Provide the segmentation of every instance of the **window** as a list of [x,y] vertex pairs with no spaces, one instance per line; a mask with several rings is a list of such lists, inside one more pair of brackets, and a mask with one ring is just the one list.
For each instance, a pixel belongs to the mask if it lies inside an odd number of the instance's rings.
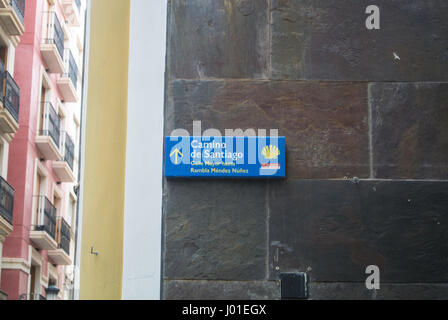
[[7,166],[8,165],[4,163],[4,160],[8,161],[7,160],[4,156],[4,143],[3,139],[0,139],[0,174],[2,177],[6,177]]
[[70,195],[67,209],[66,220],[67,222],[70,226],[73,231],[74,225],[74,224],[76,221],[76,200],[72,197],[74,196]]
[[62,199],[60,195],[56,192],[54,194],[53,204],[56,209],[56,212],[58,217],[62,216]]
[[38,127],[39,131],[38,134],[43,134],[42,131],[45,130],[44,125],[45,108],[47,103],[51,103],[52,99],[51,84],[50,79],[44,68],[42,68],[41,75],[41,83],[40,102],[41,102],[39,111],[38,122]]
[[7,64],[8,48],[6,44],[0,39],[0,60],[1,62],[5,68],[6,69]]
[[36,169],[34,185],[33,209],[32,225],[37,227],[38,223],[39,199],[43,196],[47,196],[47,178],[48,174],[46,170],[42,164],[36,159]]

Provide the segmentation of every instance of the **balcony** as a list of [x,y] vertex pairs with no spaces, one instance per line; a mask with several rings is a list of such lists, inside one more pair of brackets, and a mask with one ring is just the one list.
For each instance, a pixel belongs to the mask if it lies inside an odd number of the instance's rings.
[[61,149],[62,157],[61,161],[53,162],[53,170],[59,179],[60,182],[67,182],[72,183],[76,182],[76,178],[74,174],[74,145],[73,141],[65,131],[62,135],[60,151]]
[[59,150],[60,140],[60,126],[61,120],[59,116],[55,110],[50,102],[44,102],[43,104],[44,112],[42,129],[39,134],[36,138],[35,143],[45,160],[59,160],[62,156]]
[[80,0],[61,0],[62,9],[67,23],[70,26],[75,27],[79,27],[81,24],[80,12],[81,4]]
[[13,134],[18,131],[19,123],[20,91],[20,89],[9,72],[4,70],[4,66],[0,62],[0,88],[2,89],[2,93],[0,96],[0,131],[4,133],[11,133]]
[[0,0],[0,23],[3,28],[9,35],[14,36],[21,36],[25,30],[24,26],[25,8],[25,0]]
[[67,222],[60,216],[57,220],[57,234],[58,250],[53,250],[48,252],[48,255],[55,264],[60,265],[71,265],[72,263],[70,256],[70,231],[71,229]]
[[0,235],[7,236],[12,232],[13,228],[13,214],[14,196],[15,190],[9,185],[7,181],[0,176]]
[[40,249],[45,250],[56,250],[58,246],[56,240],[56,208],[52,204],[49,199],[44,196],[37,196],[38,201],[37,216],[37,224],[30,233],[30,238]]
[[66,70],[67,72],[62,75],[57,81],[57,85],[60,92],[65,102],[78,102],[77,85],[78,87],[78,68],[74,58],[70,50],[66,50],[66,57],[65,61],[66,65]]
[[63,59],[64,53],[64,33],[58,18],[55,12],[49,12],[48,19],[47,38],[43,39],[43,43],[41,45],[41,54],[44,61],[48,68],[49,72],[62,74],[65,70],[65,67]]

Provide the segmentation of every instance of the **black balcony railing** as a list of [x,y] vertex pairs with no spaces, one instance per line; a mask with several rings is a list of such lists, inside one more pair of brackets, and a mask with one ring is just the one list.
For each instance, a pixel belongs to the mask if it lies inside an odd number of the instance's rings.
[[11,224],[13,223],[13,215],[14,197],[14,193],[15,193],[14,189],[10,186],[6,180],[1,177],[0,178],[0,215],[4,218]]
[[23,26],[24,23],[25,11],[25,0],[10,0],[10,4],[13,8],[15,12],[16,12],[20,20]]
[[[3,74],[3,103],[6,108],[17,122],[19,121],[20,94],[20,89],[15,81],[8,71],[4,71]],[[1,68],[4,66],[0,67]]]
[[20,96],[20,89],[9,72],[5,70],[4,64],[0,60],[0,91],[1,89],[0,99],[3,103],[5,107],[12,116],[18,123],[19,120]]
[[64,57],[64,33],[56,13],[54,12],[49,12],[48,32],[49,36],[44,41],[49,44],[55,44],[56,47],[61,58],[62,60]]
[[64,132],[62,139],[61,149],[63,153],[63,161],[67,162],[67,163],[73,172],[74,158],[74,145],[73,141],[67,133],[68,132]]
[[78,67],[71,51],[69,49],[68,52],[68,57],[67,61],[68,65],[68,73],[65,75],[70,78],[71,81],[74,86],[75,90],[77,90],[78,76]]
[[44,231],[48,234],[56,241],[56,209],[50,201],[49,199],[44,196],[38,196],[38,219],[37,224],[35,227],[35,231]]
[[75,90],[77,90],[78,78],[78,67],[76,62],[71,51],[72,50],[66,49],[65,56],[66,71],[67,72],[62,75],[63,78],[69,78],[74,86]]
[[67,222],[61,217],[60,217],[58,222],[59,234],[59,248],[63,249],[67,254],[68,255],[70,255],[70,231],[71,229]]
[[43,129],[40,134],[44,136],[49,136],[54,142],[58,147],[60,144],[60,126],[61,120],[58,114],[53,107],[52,102],[43,102],[44,106]]

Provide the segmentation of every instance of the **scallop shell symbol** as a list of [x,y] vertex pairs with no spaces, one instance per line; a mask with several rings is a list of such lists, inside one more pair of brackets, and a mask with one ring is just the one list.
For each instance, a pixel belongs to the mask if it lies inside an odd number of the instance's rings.
[[262,154],[266,159],[277,159],[280,154],[280,151],[277,146],[269,145],[271,146],[267,146],[263,149]]

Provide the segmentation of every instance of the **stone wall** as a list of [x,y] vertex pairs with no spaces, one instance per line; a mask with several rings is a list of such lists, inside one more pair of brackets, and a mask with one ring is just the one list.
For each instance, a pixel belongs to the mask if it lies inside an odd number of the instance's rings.
[[[192,131],[193,120],[202,120],[202,129],[279,129],[279,134],[287,138],[287,179],[279,181],[253,180],[164,180],[163,295],[164,299],[280,299],[279,274],[285,272],[308,272],[310,299],[328,299],[448,298],[448,2],[444,0],[212,0],[171,0],[169,4],[168,49],[165,120],[165,135],[178,127]],[[381,272],[381,290],[371,292],[364,287],[367,265],[379,265]],[[381,30],[367,30],[365,9],[372,3],[381,8]]]

